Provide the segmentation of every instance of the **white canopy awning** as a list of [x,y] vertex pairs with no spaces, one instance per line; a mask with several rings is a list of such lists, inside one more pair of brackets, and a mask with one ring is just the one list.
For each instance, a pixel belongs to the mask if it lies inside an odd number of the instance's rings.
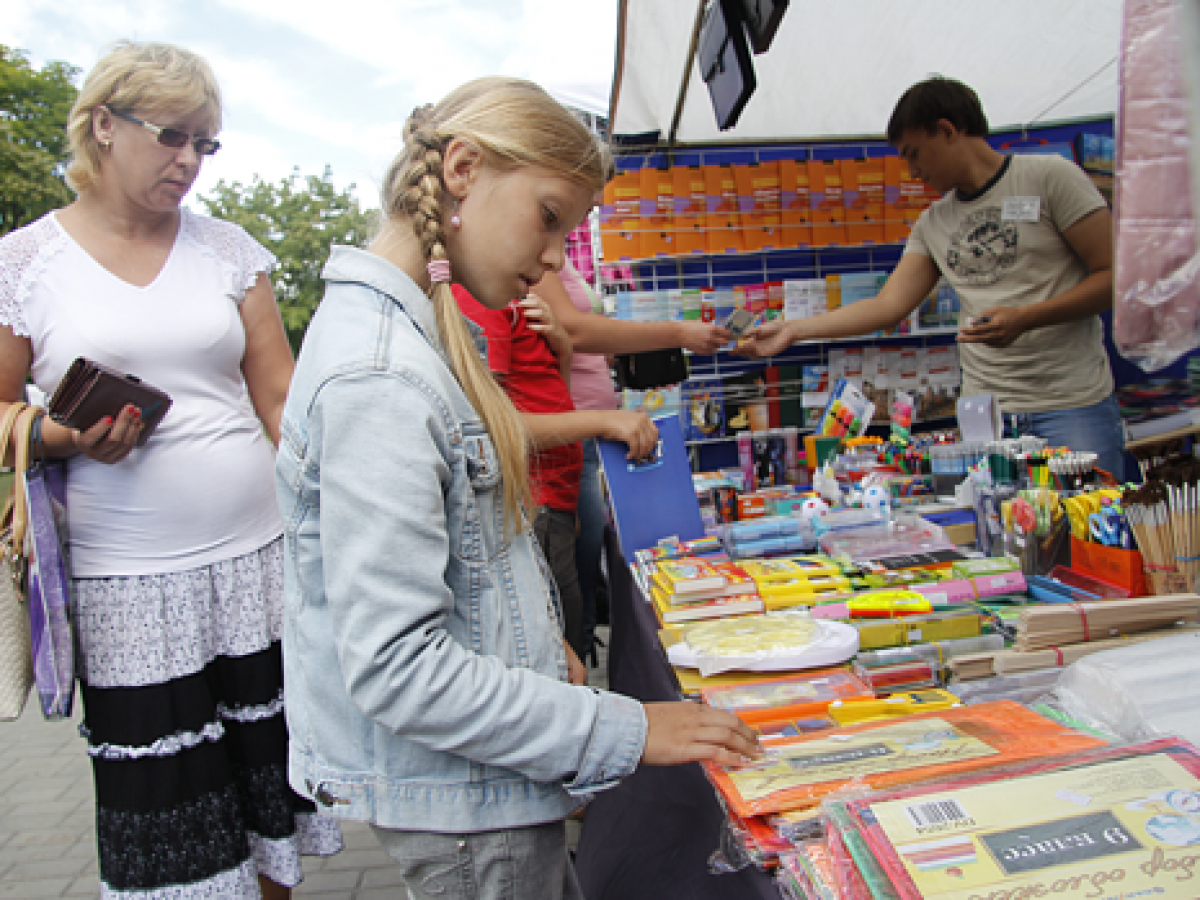
[[[962,80],[978,92],[993,131],[1111,116],[1116,111],[1121,0],[791,0],[770,50],[753,58],[758,86],[733,130],[718,131],[707,89],[693,58],[676,136],[678,144],[882,136],[896,101],[908,86],[935,73]],[[701,0],[622,0],[609,129],[615,135],[658,131],[665,141],[670,135]]]

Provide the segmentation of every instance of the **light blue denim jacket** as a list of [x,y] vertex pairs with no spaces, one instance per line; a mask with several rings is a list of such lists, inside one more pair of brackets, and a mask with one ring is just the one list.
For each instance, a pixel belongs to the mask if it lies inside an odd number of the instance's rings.
[[644,744],[647,720],[640,704],[626,697],[568,684],[557,606],[547,586],[545,565],[528,530],[505,542],[499,465],[490,439],[435,342],[437,330],[432,302],[402,271],[377,255],[336,246],[324,270],[327,293],[306,334],[283,414],[275,479],[286,536],[286,593],[283,643],[291,784],[325,811],[395,829],[461,833],[537,824],[561,818],[579,804],[581,795],[612,786],[636,767]]

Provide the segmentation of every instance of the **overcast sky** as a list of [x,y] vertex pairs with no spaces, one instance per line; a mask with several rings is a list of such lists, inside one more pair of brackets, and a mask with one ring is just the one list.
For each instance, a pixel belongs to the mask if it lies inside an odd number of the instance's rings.
[[328,163],[340,188],[356,182],[359,199],[367,206],[378,205],[378,184],[389,160],[399,148],[403,121],[416,105],[437,100],[459,83],[481,75],[504,74],[530,78],[544,85],[610,84],[614,64],[617,0],[100,0],[0,0],[0,43],[28,51],[34,66],[59,59],[89,70],[108,43],[122,38],[168,41],[202,54],[214,68],[224,96],[224,126],[219,153],[205,164],[193,192],[202,193],[219,179],[249,181],[255,173],[270,181],[286,177],[296,165],[304,175],[321,173]]

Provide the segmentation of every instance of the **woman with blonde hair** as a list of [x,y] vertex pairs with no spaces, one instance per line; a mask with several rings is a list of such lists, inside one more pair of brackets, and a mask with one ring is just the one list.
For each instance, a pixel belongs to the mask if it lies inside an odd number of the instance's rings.
[[284,638],[293,785],[331,813],[371,823],[414,898],[552,898],[580,896],[566,847],[563,819],[591,794],[613,786],[639,764],[673,764],[705,759],[734,764],[760,752],[753,733],[734,716],[690,703],[650,704],[568,683],[560,610],[526,515],[526,435],[515,410],[491,376],[451,291],[452,279],[490,309],[501,309],[563,263],[565,236],[585,215],[611,168],[605,152],[585,128],[535,84],[490,77],[463,85],[438,104],[415,111],[383,187],[385,224],[368,251],[336,246],[325,269],[326,295],[305,337],[285,409],[276,473],[287,544],[287,596]]
[[37,452],[67,461],[69,548],[85,733],[95,778],[100,881],[105,898],[285,898],[301,877],[300,852],[332,853],[341,847],[337,825],[289,788],[280,637],[283,596],[282,526],[272,488],[273,448],[293,363],[268,276],[275,259],[239,227],[180,209],[205,157],[217,152],[221,115],[219,90],[208,64],[190,51],[164,44],[121,42],[107,52],[85,79],[67,125],[73,156],[67,175],[77,200],[0,240],[0,408],[20,398],[27,374],[49,395],[78,355],[134,375],[170,394],[173,406],[141,446],[141,411],[131,406],[79,432],[42,417]]

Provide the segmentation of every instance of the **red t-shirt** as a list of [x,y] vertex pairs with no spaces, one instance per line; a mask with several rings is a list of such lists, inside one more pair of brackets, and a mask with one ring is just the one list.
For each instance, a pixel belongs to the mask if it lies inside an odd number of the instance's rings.
[[[481,304],[459,285],[453,285],[452,290],[463,313],[483,329],[487,340],[489,368],[497,377],[516,408],[527,413],[568,413],[575,409],[568,387],[560,372],[558,360],[542,336],[530,328],[521,309],[515,301],[501,310],[493,310]],[[530,456],[530,472],[535,504],[573,513],[577,509],[582,465],[582,449],[579,441],[536,452]]]

